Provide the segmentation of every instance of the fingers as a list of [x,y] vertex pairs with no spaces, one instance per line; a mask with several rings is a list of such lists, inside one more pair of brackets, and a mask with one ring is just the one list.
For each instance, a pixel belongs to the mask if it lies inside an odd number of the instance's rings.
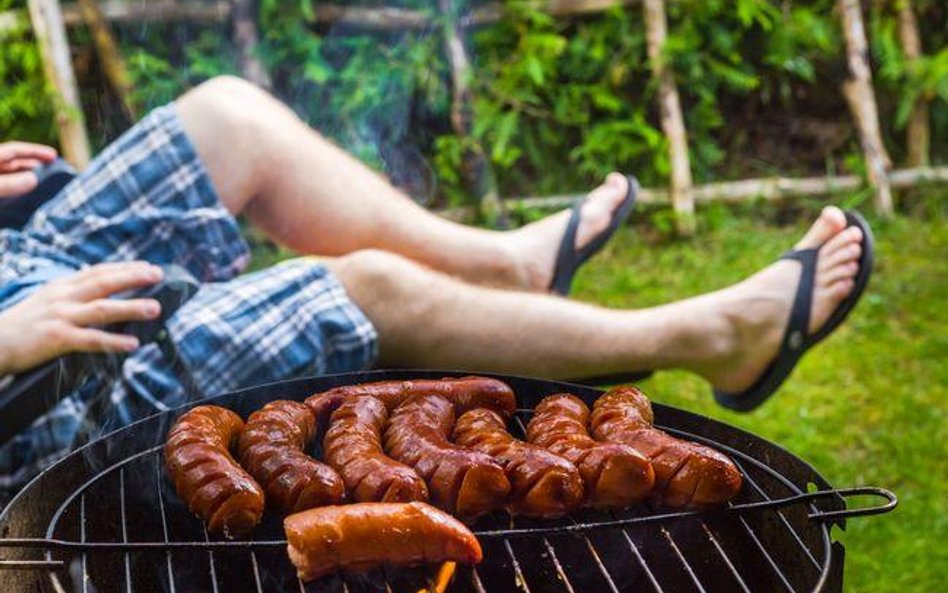
[[114,263],[101,264],[87,268],[67,280],[71,285],[71,296],[77,300],[88,301],[105,298],[122,292],[152,285],[160,281],[163,276],[163,271],[159,267],[143,262]]
[[38,185],[38,180],[35,174],[30,171],[25,171],[16,173],[0,173],[0,198],[8,198],[17,197],[33,190]]
[[103,352],[126,353],[131,352],[139,347],[139,340],[133,336],[112,333],[102,330],[86,328],[72,328],[66,331],[62,344],[67,347],[65,351],[88,352]]
[[158,317],[161,311],[160,303],[152,299],[117,300],[112,299],[100,299],[78,305],[71,311],[67,315],[68,320],[77,325],[84,326],[102,326],[120,322],[153,320]]
[[0,161],[0,173],[32,170],[41,165],[43,161],[33,158],[18,158],[6,162]]
[[17,159],[35,159],[41,162],[49,162],[55,159],[57,154],[56,150],[51,147],[39,144],[13,141],[9,142],[0,143],[0,163],[4,163]]

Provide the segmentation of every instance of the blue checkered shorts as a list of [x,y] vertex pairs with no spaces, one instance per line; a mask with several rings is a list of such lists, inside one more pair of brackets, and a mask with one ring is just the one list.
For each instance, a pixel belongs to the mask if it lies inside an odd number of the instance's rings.
[[[371,323],[347,296],[340,282],[317,260],[295,260],[237,278],[249,260],[249,250],[232,215],[221,205],[208,174],[179,123],[173,105],[157,109],[99,155],[88,169],[36,213],[23,231],[0,230],[0,310],[12,306],[48,281],[96,263],[142,259],[157,264],[178,264],[202,281],[202,289],[169,320],[168,329],[182,364],[194,382],[185,389],[172,364],[157,346],[145,345],[124,361],[120,376],[105,385],[92,382],[64,399],[53,410],[0,449],[0,505],[32,476],[73,448],[80,433],[85,438],[128,423],[152,413],[168,410],[194,399],[274,381],[309,375],[360,370],[371,366],[377,354],[377,334]],[[104,416],[98,415],[103,406],[93,399],[107,397]]]

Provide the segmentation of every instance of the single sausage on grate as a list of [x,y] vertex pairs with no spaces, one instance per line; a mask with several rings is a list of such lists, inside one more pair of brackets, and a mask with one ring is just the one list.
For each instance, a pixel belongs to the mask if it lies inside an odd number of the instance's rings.
[[583,479],[586,494],[585,505],[594,508],[623,508],[643,501],[651,491],[654,484],[654,475],[650,462],[636,450],[626,445],[598,442],[589,436],[587,428],[589,409],[582,400],[573,395],[564,393],[546,397],[536,407],[527,428],[527,440],[569,460],[577,467]]
[[264,493],[259,484],[239,466],[229,452],[245,424],[233,411],[215,406],[197,406],[183,414],[170,429],[164,451],[167,471],[180,497],[187,503],[190,510],[205,521],[208,531],[230,537],[245,534],[259,524],[264,508]]
[[299,578],[308,581],[341,570],[361,571],[382,565],[407,566],[448,561],[471,565],[479,563],[482,559],[482,551],[476,538],[461,522],[447,514],[422,502],[405,503],[365,503],[317,508],[288,516],[284,521],[289,557],[297,569]]
[[583,482],[578,470],[571,462],[543,448],[514,438],[508,431],[504,419],[493,410],[478,408],[463,413],[458,419],[453,434],[455,443],[488,454],[502,465],[511,484],[511,493],[506,507],[513,514],[544,517],[556,517],[564,515],[579,506],[583,499]]
[[372,396],[383,402],[390,413],[412,396],[420,394],[435,394],[443,396],[454,405],[458,414],[474,408],[487,408],[495,410],[505,418],[509,418],[515,411],[516,401],[513,390],[504,382],[489,377],[469,376],[460,378],[448,378],[432,380],[389,381],[373,382],[339,387],[312,395],[305,402],[316,414],[318,426],[321,432],[325,430],[332,412],[346,399],[359,396]]
[[269,403],[250,415],[239,441],[239,457],[242,465],[264,486],[269,503],[286,512],[296,512],[318,506],[342,503],[345,497],[345,489],[342,479],[335,470],[311,457],[305,451],[312,444],[315,434],[315,418],[313,412],[299,401],[278,400]]
[[501,466],[488,455],[451,443],[449,437],[455,424],[455,411],[453,405],[441,395],[414,395],[392,413],[385,434],[385,450],[394,458],[413,467],[427,483],[432,503],[444,510],[465,520],[471,520],[504,505],[510,490],[510,484]]
[[428,490],[423,479],[411,468],[387,456],[382,449],[382,431],[389,417],[384,404],[379,400],[368,395],[346,399],[332,415],[329,428],[323,440],[326,461],[342,475],[349,498],[357,502],[403,502],[428,500]]
[[742,486],[742,474],[728,457],[710,447],[679,439],[653,427],[653,413],[650,401],[640,390],[630,386],[613,388],[595,402],[590,418],[591,433],[599,440],[631,446],[651,460],[656,475],[656,485],[652,496],[660,505],[672,508],[698,508],[723,504],[737,496]]

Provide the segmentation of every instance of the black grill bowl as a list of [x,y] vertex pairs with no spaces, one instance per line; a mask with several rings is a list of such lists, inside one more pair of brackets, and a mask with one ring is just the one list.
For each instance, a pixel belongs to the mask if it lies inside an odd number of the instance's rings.
[[[808,515],[845,510],[843,498],[834,494],[787,507],[735,512],[726,511],[591,530],[481,537],[486,559],[477,569],[459,568],[450,591],[593,592],[837,592],[842,590],[843,547],[831,539],[831,523]],[[32,481],[0,514],[0,538],[43,538],[91,542],[208,542],[202,523],[190,515],[165,477],[161,449],[167,431],[182,409],[152,416],[108,435],[72,453]],[[334,576],[304,585],[297,580],[282,548],[274,546],[249,549],[126,551],[0,548],[0,560],[63,560],[65,568],[53,570],[0,570],[0,591],[92,593],[201,592],[417,591],[425,585],[432,569],[387,569],[360,575]],[[745,486],[735,505],[777,499],[832,488],[811,466],[778,446],[736,428],[671,407],[655,404],[656,423],[670,433],[714,446],[730,454],[745,475]],[[459,376],[463,373],[428,371],[377,371],[288,381],[224,395],[207,402],[230,408],[244,416],[275,399],[301,400],[313,393],[340,385],[382,380]],[[520,430],[533,406],[547,394],[569,391],[591,403],[601,392],[595,389],[551,381],[493,375],[509,383],[517,394],[520,411],[512,429]],[[487,517],[473,527],[478,532],[581,524],[655,515],[655,511],[639,508],[620,513],[580,513],[558,522]],[[262,527],[253,536],[260,541],[283,540],[280,518],[269,512]]]

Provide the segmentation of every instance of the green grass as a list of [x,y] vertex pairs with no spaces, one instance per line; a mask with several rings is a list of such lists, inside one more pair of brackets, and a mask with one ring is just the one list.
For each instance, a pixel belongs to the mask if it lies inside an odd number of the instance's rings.
[[[811,463],[835,486],[878,485],[893,489],[902,501],[892,514],[851,520],[846,531],[836,534],[846,547],[846,592],[926,592],[944,590],[948,569],[948,226],[943,199],[917,205],[916,212],[887,222],[871,219],[877,240],[875,272],[866,295],[844,325],[805,358],[781,391],[768,403],[750,415],[729,412],[715,405],[705,382],[683,372],[660,373],[642,385],[654,400],[719,419],[774,441]],[[706,228],[691,242],[670,241],[656,235],[652,224],[622,230],[604,253],[588,264],[577,280],[577,298],[618,307],[644,307],[690,296],[733,283],[772,261],[804,231],[813,211],[804,209],[788,216],[769,207],[743,208],[739,215],[717,208],[698,214]],[[782,216],[794,222],[776,224]]]

